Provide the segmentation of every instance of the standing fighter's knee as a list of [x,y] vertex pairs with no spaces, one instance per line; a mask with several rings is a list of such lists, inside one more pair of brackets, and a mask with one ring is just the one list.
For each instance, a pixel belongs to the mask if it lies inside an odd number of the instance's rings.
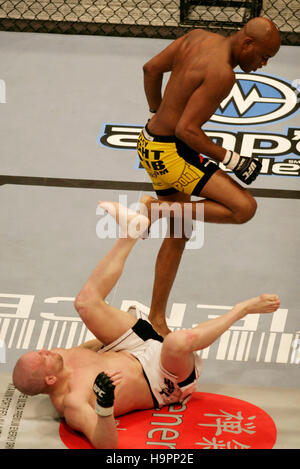
[[172,249],[180,251],[184,250],[186,244],[189,240],[191,236],[192,232],[192,228],[191,230],[184,229],[180,229],[178,230],[173,230],[168,232],[166,238],[165,238],[170,246],[172,246]]
[[188,240],[188,239],[184,237],[180,238],[173,237],[171,238],[170,239],[170,244],[172,244],[172,249],[178,251],[183,251],[185,248],[186,243]]
[[168,224],[166,237],[172,240],[174,245],[179,247],[184,246],[186,242],[190,239],[193,229],[193,221],[188,219],[184,215],[184,211],[181,217],[175,217],[170,220]]
[[256,212],[257,208],[257,203],[255,199],[251,196],[246,198],[245,198],[243,202],[240,206],[234,213],[234,217],[235,223],[240,224],[246,223],[247,222],[253,218]]

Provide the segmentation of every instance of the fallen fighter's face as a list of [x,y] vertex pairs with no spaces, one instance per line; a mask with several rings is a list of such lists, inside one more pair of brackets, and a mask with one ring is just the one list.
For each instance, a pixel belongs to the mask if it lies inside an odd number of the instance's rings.
[[[64,367],[63,357],[57,353],[43,349],[39,351],[31,351],[26,353],[20,357],[15,366],[13,373],[13,382],[17,389],[22,392],[29,395],[35,395],[45,391],[45,385],[53,384],[61,371],[63,371]],[[48,382],[50,376],[52,383]]]
[[63,367],[63,360],[62,356],[58,353],[44,349],[41,350],[36,352],[32,352],[37,354],[42,366],[44,366],[48,373],[52,373],[54,374],[60,371]]

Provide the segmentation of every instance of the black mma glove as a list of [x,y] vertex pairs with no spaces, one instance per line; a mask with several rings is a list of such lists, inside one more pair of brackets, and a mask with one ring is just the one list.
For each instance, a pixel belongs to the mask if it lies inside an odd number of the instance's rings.
[[260,172],[262,167],[262,163],[259,160],[252,157],[247,157],[241,156],[237,153],[228,150],[222,163],[229,169],[232,170],[235,175],[243,182],[248,185],[252,183],[256,178]]
[[100,416],[105,417],[113,414],[114,394],[115,385],[112,382],[110,377],[106,373],[102,372],[96,376],[96,378],[93,386],[93,390],[97,398],[95,408],[96,413]]

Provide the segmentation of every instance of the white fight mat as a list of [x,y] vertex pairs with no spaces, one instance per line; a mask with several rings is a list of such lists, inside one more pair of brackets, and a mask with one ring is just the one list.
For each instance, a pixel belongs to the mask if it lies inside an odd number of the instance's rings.
[[48,397],[43,395],[35,396],[27,396],[17,391],[12,383],[11,374],[0,374],[0,449],[66,449],[60,438],[58,430],[59,426],[59,418],[52,406]]

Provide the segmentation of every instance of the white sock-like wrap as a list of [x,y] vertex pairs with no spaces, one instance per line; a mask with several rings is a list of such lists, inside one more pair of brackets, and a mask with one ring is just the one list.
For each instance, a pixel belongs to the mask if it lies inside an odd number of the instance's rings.
[[224,158],[222,162],[226,167],[230,170],[243,182],[249,185],[254,181],[262,169],[262,165],[261,161],[257,158],[245,156],[241,156],[237,153],[233,151],[227,150]]
[[223,161],[222,162],[228,169],[233,170],[235,169],[238,164],[240,160],[240,155],[236,152],[232,152],[234,151],[227,150]]
[[112,415],[114,407],[113,406],[105,408],[106,407],[102,407],[96,400],[95,409],[96,413],[100,416],[102,417],[106,417]]

